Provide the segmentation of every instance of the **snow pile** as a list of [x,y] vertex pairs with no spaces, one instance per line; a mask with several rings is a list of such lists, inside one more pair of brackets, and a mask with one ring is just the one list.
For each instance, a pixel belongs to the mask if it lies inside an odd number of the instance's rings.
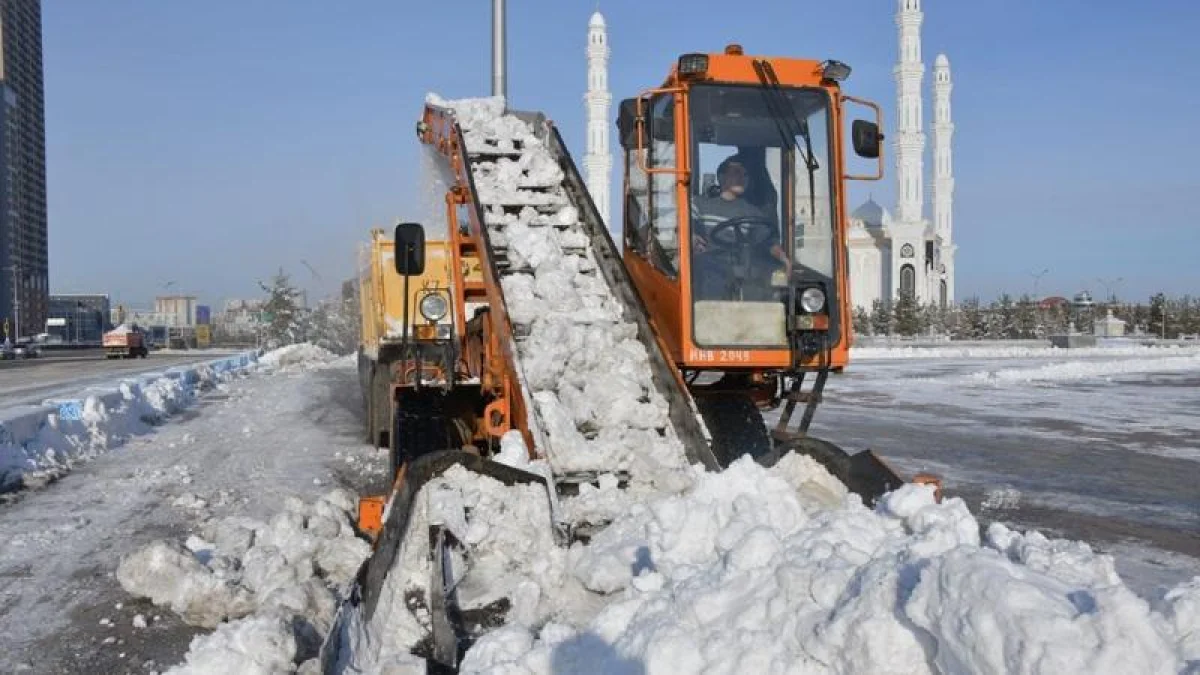
[[978,524],[960,499],[934,504],[931,487],[909,485],[889,495],[872,512],[806,458],[791,456],[769,471],[743,458],[721,475],[705,474],[689,493],[629,504],[626,514],[586,545],[568,550],[570,578],[541,584],[577,582],[603,597],[598,611],[565,604],[557,594],[541,592],[538,610],[524,615],[552,618],[531,622],[512,612],[506,625],[485,635],[468,652],[461,672],[591,673],[596,672],[857,672],[908,673],[961,672],[1178,672],[1196,656],[1196,634],[1200,627],[1200,579],[1169,593],[1167,607],[1156,612],[1119,581],[1109,557],[1095,555],[1086,545],[1019,534],[994,525],[982,542]]
[[166,672],[175,675],[211,675],[217,673],[251,673],[269,675],[295,672],[296,643],[292,636],[292,629],[286,620],[276,615],[267,615],[221,625],[214,633],[196,638],[192,641],[187,662]]
[[69,472],[74,465],[126,443],[132,437],[148,433],[172,415],[192,405],[200,393],[234,377],[251,363],[251,359],[244,355],[126,379],[80,398],[50,399],[42,406],[28,406],[0,411],[0,492],[39,485]]
[[1089,361],[1070,361],[1048,364],[1031,368],[1010,368],[980,371],[967,374],[963,378],[970,382],[1005,383],[1059,382],[1092,379],[1108,379],[1113,376],[1137,374],[1164,373],[1200,370],[1200,352],[1192,351],[1180,355],[1155,358]]
[[460,608],[478,611],[506,598],[511,603],[506,614],[529,624],[547,621],[548,612],[570,595],[561,582],[566,581],[567,552],[555,545],[546,490],[542,485],[507,486],[491,478],[474,474],[456,465],[426,485],[414,503],[404,544],[381,590],[376,609],[368,621],[357,607],[344,634],[356,644],[341,667],[359,673],[388,672],[411,661],[411,651],[430,632],[430,608],[431,547],[427,533],[431,526],[442,525],[459,544],[454,553],[455,591]]
[[287,371],[306,370],[328,364],[338,358],[335,354],[319,346],[309,343],[299,343],[282,347],[263,354],[258,360],[259,364],[270,369]]
[[115,574],[125,591],[175,611],[186,623],[219,630],[193,640],[183,672],[281,672],[269,665],[313,658],[331,626],[338,603],[371,548],[356,536],[352,520],[356,511],[355,496],[343,490],[335,490],[309,505],[291,496],[284,501],[284,509],[267,523],[239,516],[204,522],[199,536],[191,536],[184,545],[158,540],[123,558]]
[[664,490],[681,490],[691,482],[684,451],[668,419],[668,404],[652,383],[647,350],[636,337],[637,328],[600,274],[579,214],[562,188],[563,171],[529,125],[504,112],[501,98],[446,101],[432,94],[426,101],[453,109],[470,152],[481,154],[472,160],[473,176],[493,245],[505,253],[507,261],[501,279],[507,307],[517,335],[519,359],[540,429],[546,436],[546,457],[555,473],[582,471],[619,471]]

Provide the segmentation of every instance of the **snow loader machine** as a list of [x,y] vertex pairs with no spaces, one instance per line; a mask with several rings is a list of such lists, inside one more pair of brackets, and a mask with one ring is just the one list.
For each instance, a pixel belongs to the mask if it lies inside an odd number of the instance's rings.
[[[868,503],[904,482],[870,450],[853,455],[807,433],[829,374],[847,366],[851,336],[846,239],[846,181],[883,177],[881,113],[877,105],[845,95],[840,88],[850,69],[840,62],[750,56],[733,44],[720,53],[691,53],[680,56],[662,85],[620,102],[616,123],[623,163],[622,247],[618,249],[556,127],[540,113],[506,110],[503,98],[447,102],[430,95],[417,126],[418,139],[436,159],[445,180],[445,240],[427,241],[421,224],[400,223],[394,234],[394,275],[420,279],[423,297],[404,308],[398,344],[366,366],[369,435],[391,451],[391,494],[363,499],[359,526],[374,538],[374,547],[340,616],[352,608],[369,620],[402,548],[414,542],[427,549],[431,576],[411,598],[424,618],[425,638],[412,650],[435,670],[454,672],[481,625],[494,625],[505,604],[492,605],[490,619],[457,604],[454,556],[470,556],[445,527],[410,528],[410,517],[422,488],[456,466],[506,484],[543,486],[552,507],[608,473],[623,486],[639,479],[628,466],[590,467],[569,457],[596,437],[598,424],[579,420],[566,430],[541,389],[553,389],[581,360],[569,353],[550,379],[544,373],[553,345],[530,328],[556,311],[587,333],[607,311],[626,339],[641,346],[645,390],[630,405],[661,414],[654,434],[676,440],[685,464],[716,472],[747,454],[766,466],[793,452],[811,456]],[[606,523],[572,522],[560,514],[547,524],[565,547]],[[322,654],[325,668],[336,673],[345,656],[344,625],[333,630]],[[877,169],[865,177],[847,174],[845,143]],[[873,110],[874,120],[847,121],[844,108],[851,102]],[[429,273],[429,250],[446,251],[443,280]],[[563,303],[553,297],[565,284],[585,300]],[[499,461],[515,446],[534,465]],[[589,373],[586,388],[608,377],[602,367]],[[441,321],[444,330],[418,329]]]

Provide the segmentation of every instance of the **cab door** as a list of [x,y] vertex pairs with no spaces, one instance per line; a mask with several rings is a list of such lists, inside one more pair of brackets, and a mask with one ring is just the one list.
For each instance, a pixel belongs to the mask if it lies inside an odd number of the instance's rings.
[[658,92],[641,98],[641,110],[647,122],[640,135],[635,122],[639,99],[627,99],[621,103],[618,122],[624,159],[623,244],[626,266],[672,356],[677,362],[682,361],[682,304],[678,193],[677,148],[675,137],[675,111],[680,102],[675,92]]

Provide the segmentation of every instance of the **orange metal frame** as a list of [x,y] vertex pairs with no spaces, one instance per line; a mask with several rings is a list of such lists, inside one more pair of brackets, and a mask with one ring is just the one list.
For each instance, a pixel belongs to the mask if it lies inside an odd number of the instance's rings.
[[[805,369],[817,369],[823,364],[834,369],[846,366],[852,329],[849,299],[846,230],[845,180],[870,177],[846,176],[842,102],[845,98],[836,82],[824,80],[820,61],[725,54],[709,54],[709,66],[704,76],[680,78],[673,68],[662,87],[645,91],[637,99],[638,117],[644,120],[643,97],[664,93],[673,94],[675,107],[675,167],[645,167],[639,152],[636,169],[625,162],[625,192],[628,199],[628,171],[641,170],[649,174],[673,173],[676,177],[675,193],[676,205],[688,203],[691,140],[687,94],[696,83],[760,83],[752,63],[757,58],[770,62],[782,85],[822,88],[830,95],[830,123],[834,129],[832,154],[837,185],[834,207],[833,236],[839,245],[835,246],[836,296],[839,306],[839,339],[824,356],[814,356],[800,363]],[[658,318],[662,336],[673,359],[683,368],[702,370],[781,370],[792,366],[792,357],[788,349],[707,348],[695,344],[692,328],[691,282],[690,229],[688,209],[676,208],[680,247],[678,278],[668,277],[630,247],[626,238],[624,248],[626,265],[652,315]],[[643,126],[638,124],[637,149],[644,148]],[[878,106],[853,98],[855,102],[874,107],[879,118]]]
[[[531,453],[535,447],[528,423],[528,415],[517,377],[515,345],[499,279],[485,239],[485,225],[480,220],[481,211],[473,201],[469,168],[452,113],[440,107],[426,105],[420,128],[421,141],[432,146],[448,160],[457,182],[446,194],[448,237],[451,243],[453,296],[457,332],[470,375],[479,377],[485,408],[477,435],[496,441],[509,430],[516,429],[521,432]],[[489,310],[484,321],[482,335],[467,335],[467,302],[487,304]],[[481,272],[481,279],[473,278],[469,271],[477,267]],[[462,223],[459,215],[465,211],[469,222]]]

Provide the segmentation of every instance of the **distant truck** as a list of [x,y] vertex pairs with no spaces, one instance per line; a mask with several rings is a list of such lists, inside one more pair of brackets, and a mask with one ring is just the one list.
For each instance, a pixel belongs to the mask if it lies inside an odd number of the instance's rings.
[[[375,229],[360,261],[359,282],[362,327],[358,358],[358,370],[366,411],[366,439],[377,446],[392,448],[394,461],[395,449],[391,441],[397,402],[404,402],[406,411],[420,409],[412,390],[425,380],[437,380],[457,371],[458,357],[455,347],[456,323],[462,319],[453,315],[454,302],[449,282],[453,256],[445,240],[424,241],[423,230],[418,241],[399,237],[408,246],[397,253],[395,240],[387,237],[382,229]],[[468,283],[482,284],[481,273],[477,267],[464,275]],[[403,225],[397,228],[397,234],[413,233]],[[400,275],[399,268],[410,270],[408,275]]]
[[135,324],[131,326],[123,324],[103,335],[103,346],[106,358],[125,358],[148,357],[148,347],[144,331]]

